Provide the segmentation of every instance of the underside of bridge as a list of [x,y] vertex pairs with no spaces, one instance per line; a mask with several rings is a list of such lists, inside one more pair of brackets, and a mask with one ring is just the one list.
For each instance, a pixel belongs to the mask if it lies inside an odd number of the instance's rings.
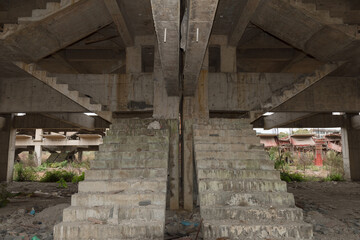
[[[64,222],[55,227],[55,239],[162,239],[164,227],[164,208],[191,210],[196,203],[200,203],[205,240],[226,237],[233,239],[312,239],[312,228],[302,222],[302,213],[294,206],[292,194],[288,194],[276,171],[269,166],[267,157],[251,129],[251,125],[264,128],[289,127],[341,127],[343,132],[344,166],[347,180],[360,180],[360,86],[359,82],[360,60],[360,2],[355,0],[76,0],[2,0],[0,6],[0,181],[11,181],[14,158],[16,130],[37,129],[100,131],[111,126],[97,157],[79,190],[72,198],[72,207],[64,211]],[[107,221],[105,225],[94,225],[86,221],[89,216]],[[345,114],[334,116],[331,112],[341,112]],[[270,116],[262,116],[266,112],[275,112]],[[14,113],[27,113],[22,118]],[[97,113],[95,117],[83,113]]]

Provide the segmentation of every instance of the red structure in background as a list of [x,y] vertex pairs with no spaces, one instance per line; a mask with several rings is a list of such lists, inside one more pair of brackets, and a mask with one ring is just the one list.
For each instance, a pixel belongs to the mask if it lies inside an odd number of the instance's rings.
[[315,154],[315,166],[323,166],[323,161],[322,154],[323,146],[322,141],[320,142],[316,142],[315,149],[316,153]]

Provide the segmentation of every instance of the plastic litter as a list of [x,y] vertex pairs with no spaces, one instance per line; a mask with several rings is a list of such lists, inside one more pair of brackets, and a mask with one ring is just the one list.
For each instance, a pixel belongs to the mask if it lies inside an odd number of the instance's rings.
[[35,209],[33,207],[31,211],[30,210],[30,215],[34,216],[35,214]]
[[193,222],[191,222],[183,220],[182,222],[181,220],[181,224],[185,226],[192,226],[196,227],[199,226],[199,223]]

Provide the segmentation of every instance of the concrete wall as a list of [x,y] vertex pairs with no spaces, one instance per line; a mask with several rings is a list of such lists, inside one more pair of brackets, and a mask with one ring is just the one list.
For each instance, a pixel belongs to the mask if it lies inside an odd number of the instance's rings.
[[154,91],[153,78],[153,73],[132,73],[130,74],[71,74],[55,75],[59,80],[59,82],[69,84],[69,87],[91,97],[95,102],[100,103],[108,110],[113,111],[119,111],[138,110],[142,111],[147,110],[152,110],[153,106]]
[[290,86],[297,80],[298,74],[292,74],[282,73],[278,74],[266,73],[209,73],[209,85],[208,89],[209,93],[209,111],[249,111],[260,105],[271,97],[273,93],[285,87]]

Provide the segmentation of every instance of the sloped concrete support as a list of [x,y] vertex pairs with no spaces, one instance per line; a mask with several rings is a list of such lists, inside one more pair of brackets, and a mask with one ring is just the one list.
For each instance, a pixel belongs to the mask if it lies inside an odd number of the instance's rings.
[[192,0],[189,3],[189,18],[187,30],[186,43],[185,55],[184,70],[184,96],[194,96],[196,92],[197,82],[198,81],[203,62],[205,58],[207,46],[208,46],[210,34],[212,29],[214,19],[218,4],[218,0],[202,0],[198,1]]
[[179,85],[179,62],[180,18],[180,1],[176,0],[152,0],[151,4],[158,45],[160,55],[162,70],[166,85],[166,89],[169,96],[178,96],[180,92]]
[[11,182],[13,177],[13,171],[15,151],[15,147],[16,129],[13,128],[12,124],[14,116],[15,115],[7,115],[2,117],[4,123],[2,128],[0,128],[0,167],[1,165],[0,172],[0,182],[6,181],[7,182]]
[[342,134],[343,161],[345,174],[345,179],[355,181],[360,181],[360,129],[356,129],[352,126],[349,114],[348,116],[347,114],[344,126],[341,128]]

